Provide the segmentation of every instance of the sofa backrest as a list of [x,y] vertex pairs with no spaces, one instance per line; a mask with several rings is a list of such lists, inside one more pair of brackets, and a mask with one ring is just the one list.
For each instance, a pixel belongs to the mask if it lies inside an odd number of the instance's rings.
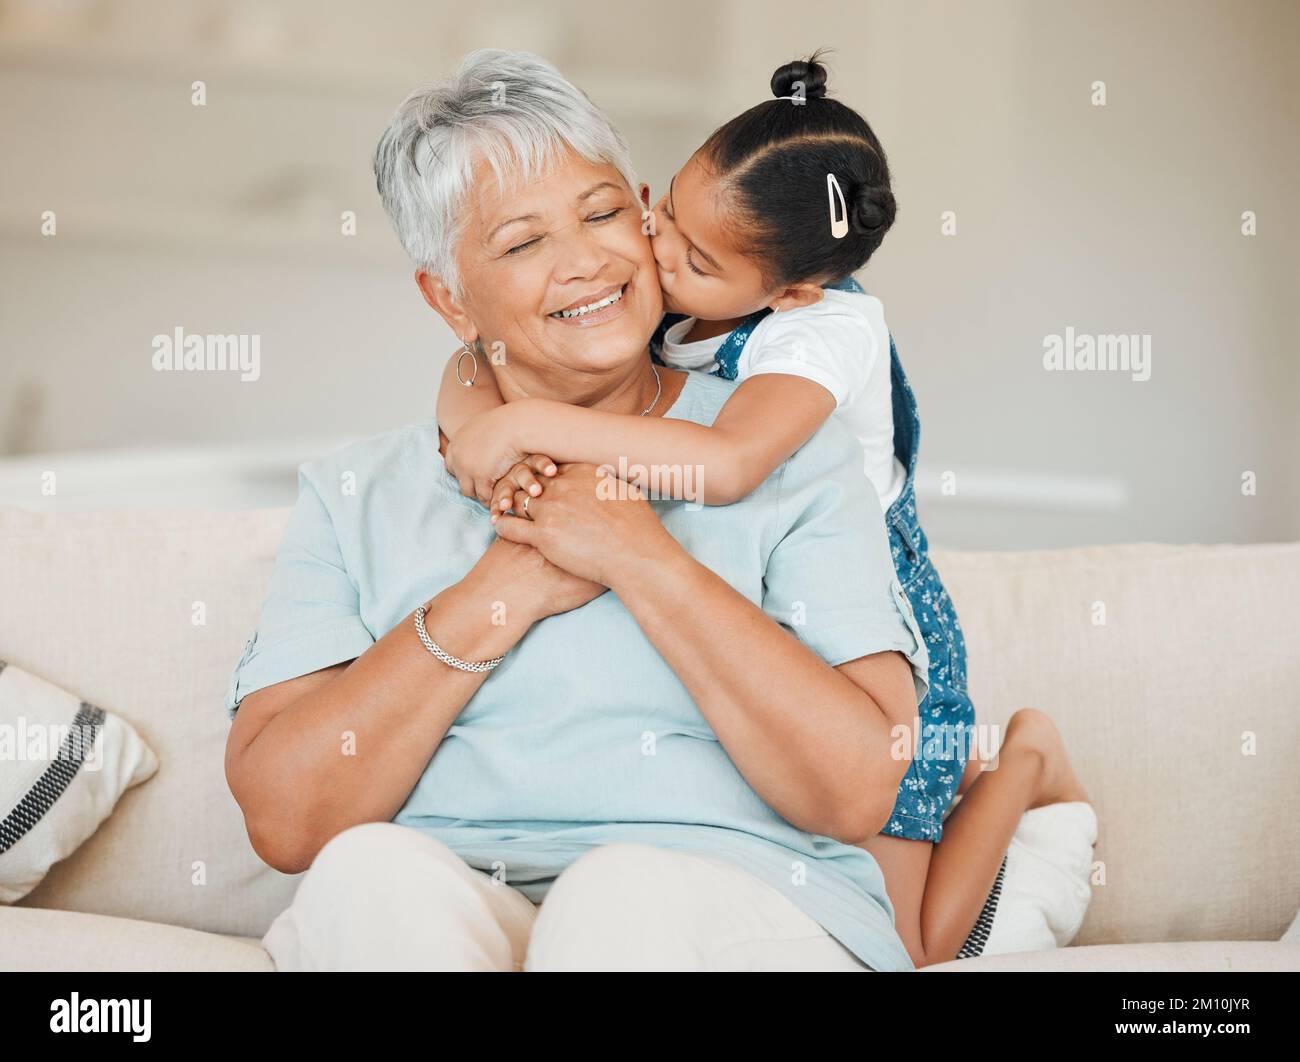
[[1076,944],[1279,938],[1300,904],[1300,832],[1290,820],[1300,796],[1300,545],[1127,545],[1038,552],[938,552],[935,559],[953,598],[968,642],[970,685],[978,720],[1002,724],[1020,707],[1040,708],[1056,719],[1079,775],[1098,812],[1097,888]]
[[[1125,546],[1025,553],[936,552],[937,565],[956,603],[968,644],[971,688],[980,723],[1001,724],[1020,706],[1038,707],[1056,718],[1100,816],[1097,860],[1104,875],[1077,943],[1214,939],[1276,939],[1293,917],[1300,892],[1300,836],[1289,817],[1300,804],[1300,648],[1300,544],[1244,546]],[[37,514],[0,508],[0,656],[132,721],[160,758],[158,774],[125,796],[97,833],[21,903],[130,917],[237,935],[260,936],[291,899],[298,880],[265,867],[252,850],[224,776],[223,753],[229,726],[221,706],[230,673],[254,627],[288,510]]]
[[[130,721],[159,757],[158,774],[124,794],[113,814],[85,844],[59,865],[21,904],[129,917],[236,935],[259,936],[292,898],[298,880],[268,868],[253,851],[224,775],[224,748],[230,725],[221,706],[231,672],[257,622],[266,584],[289,512],[287,508],[233,512],[103,512],[39,514],[0,508],[0,658],[27,669]],[[201,605],[203,624],[194,622]]]

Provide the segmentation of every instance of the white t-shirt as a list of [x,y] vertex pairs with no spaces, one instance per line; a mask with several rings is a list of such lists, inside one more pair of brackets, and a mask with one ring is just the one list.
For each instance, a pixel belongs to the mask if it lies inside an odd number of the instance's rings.
[[[888,510],[906,483],[906,470],[894,455],[891,391],[890,340],[880,300],[868,294],[826,289],[822,299],[813,305],[769,314],[759,322],[742,351],[737,366],[738,382],[758,373],[781,373],[803,377],[824,386],[837,401],[834,414],[841,417],[862,445],[864,471],[877,491],[883,512]],[[727,334],[687,343],[679,342],[696,321],[689,317],[666,330],[661,356],[667,364],[679,369],[712,372],[716,367],[715,356]]]

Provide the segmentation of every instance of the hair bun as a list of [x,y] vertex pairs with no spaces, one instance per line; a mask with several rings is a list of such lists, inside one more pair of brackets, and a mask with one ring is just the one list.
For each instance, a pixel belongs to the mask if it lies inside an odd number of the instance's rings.
[[849,220],[854,229],[860,234],[873,237],[888,231],[896,217],[896,202],[891,190],[887,187],[865,185],[860,188],[848,210]]
[[820,99],[826,96],[827,71],[816,59],[815,55],[806,60],[798,60],[780,67],[772,76],[770,84],[774,97],[779,98],[795,95],[792,91],[796,84],[801,82],[803,86],[802,95],[805,99]]

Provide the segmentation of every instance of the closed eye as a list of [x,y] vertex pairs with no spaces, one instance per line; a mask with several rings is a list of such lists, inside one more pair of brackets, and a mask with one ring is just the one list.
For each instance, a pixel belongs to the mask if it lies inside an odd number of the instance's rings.
[[[688,245],[685,255],[685,260],[688,267],[695,274],[701,276],[708,276],[710,275],[696,266],[691,257],[691,250]],[[662,205],[666,216],[671,221],[676,221],[668,206],[666,197]]]
[[537,237],[511,248],[504,253],[507,255],[513,255],[524,250],[541,241],[542,237]]
[[[625,208],[619,207],[601,214],[591,216],[585,219],[588,223],[602,223],[613,219],[623,212]],[[504,253],[508,256],[519,253],[540,242],[544,237],[539,236],[510,248]]]

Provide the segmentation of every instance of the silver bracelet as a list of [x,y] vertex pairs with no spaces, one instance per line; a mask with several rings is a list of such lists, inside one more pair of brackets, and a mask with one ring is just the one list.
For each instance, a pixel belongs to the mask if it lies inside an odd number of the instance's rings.
[[462,660],[449,654],[435,643],[427,633],[424,622],[426,610],[422,604],[415,611],[414,619],[416,630],[421,642],[431,653],[445,664],[462,671],[477,673],[489,671],[497,667],[504,658],[504,655],[484,661],[474,662]]

